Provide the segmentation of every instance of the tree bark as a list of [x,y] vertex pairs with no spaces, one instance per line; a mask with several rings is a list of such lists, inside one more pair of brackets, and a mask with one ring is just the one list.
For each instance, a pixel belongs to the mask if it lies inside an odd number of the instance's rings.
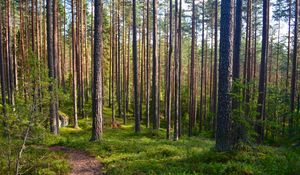
[[138,88],[138,67],[137,48],[137,35],[136,16],[136,0],[133,0],[133,6],[132,10],[133,14],[133,41],[132,45],[133,53],[133,71],[134,83],[133,81],[134,87],[134,108],[135,126],[135,132],[138,133],[140,132],[140,122],[139,107]]
[[173,49],[172,42],[172,35],[173,31],[172,26],[173,26],[172,21],[173,13],[172,15],[173,9],[172,10],[173,5],[171,0],[170,0],[169,21],[169,49],[168,62],[167,70],[166,70],[168,75],[167,78],[167,131],[166,135],[167,139],[170,139],[171,120],[171,72],[172,68],[171,66],[172,61],[171,61]]
[[54,37],[54,30],[53,32],[54,26],[54,19],[53,21],[54,13],[53,15],[54,9],[54,5],[52,0],[47,0],[47,41],[48,61],[48,75],[50,79],[49,89],[50,97],[50,132],[56,135],[58,134],[58,127],[56,119],[56,104],[55,87],[54,83],[55,79],[55,72],[54,65],[55,67],[54,60],[54,40],[53,35]]
[[190,95],[189,102],[189,136],[192,136],[193,120],[194,122],[195,114],[195,99],[194,95],[195,95],[194,89],[194,85],[195,63],[195,49],[196,45],[195,40],[196,40],[195,36],[196,24],[195,17],[196,13],[195,0],[193,0],[192,3],[192,34],[191,49],[191,53],[190,68],[189,89],[189,97]]
[[159,128],[158,124],[159,120],[158,106],[158,66],[157,47],[157,25],[157,12],[158,4],[157,0],[153,0],[153,42],[153,53],[152,58],[153,56],[152,74],[152,107],[153,113],[152,111],[153,129],[155,130]]
[[72,0],[71,5],[73,6],[71,7],[72,13],[72,56],[73,78],[73,107],[74,123],[73,127],[76,128],[78,128],[78,123],[77,100],[77,82],[76,59],[76,38],[75,21],[75,13],[74,0]]
[[297,77],[296,79],[297,73],[297,61],[298,35],[298,26],[299,8],[299,0],[296,0],[295,11],[295,19],[294,38],[294,42],[292,66],[291,86],[291,103],[290,107],[291,113],[289,120],[289,135],[292,135],[293,133],[294,117],[295,107],[296,89],[296,85]]
[[233,54],[233,12],[234,0],[221,0],[221,10],[220,39],[220,50],[219,79],[218,102],[217,128],[216,133],[216,150],[221,151],[227,151],[231,149],[230,140],[230,127],[231,105],[231,99],[230,95],[231,89],[231,70],[232,68],[231,61]]
[[94,24],[95,28],[94,35],[94,47],[95,45],[94,53],[94,69],[93,94],[92,92],[93,98],[92,104],[93,108],[93,121],[92,134],[91,141],[95,141],[100,139],[101,138],[103,121],[102,118],[102,70],[101,72],[102,66],[102,57],[103,53],[102,34],[102,0],[95,0],[95,15]]
[[149,69],[150,65],[150,57],[149,40],[150,42],[149,36],[150,32],[149,25],[149,19],[150,3],[149,1],[151,0],[147,0],[147,18],[147,22],[146,26],[147,30],[146,43],[146,127],[149,128],[150,122],[150,111],[149,113],[150,107],[150,97],[149,93],[150,85],[150,77],[149,73],[150,73]]
[[259,92],[257,105],[257,109],[256,124],[255,129],[258,134],[257,141],[258,143],[262,143],[264,139],[264,130],[263,121],[265,117],[264,116],[265,98],[266,90],[265,92],[266,83],[267,71],[266,73],[267,64],[266,60],[267,60],[268,53],[267,48],[268,50],[268,42],[269,22],[269,0],[263,0],[263,18],[262,43],[261,62],[260,67],[259,88]]

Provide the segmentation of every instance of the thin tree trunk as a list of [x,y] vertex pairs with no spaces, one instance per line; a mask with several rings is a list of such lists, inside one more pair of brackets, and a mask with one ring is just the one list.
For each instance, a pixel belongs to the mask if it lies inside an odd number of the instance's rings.
[[137,48],[137,35],[136,16],[136,0],[133,0],[133,10],[132,8],[133,14],[133,41],[132,45],[133,49],[133,65],[134,87],[134,108],[135,126],[135,132],[138,133],[140,132],[140,122],[139,109],[138,88],[138,67]]
[[[6,90],[5,75],[5,69],[4,64],[5,66],[4,62],[5,62],[4,60],[2,50],[3,52],[2,43],[2,33],[0,35],[0,65],[1,81],[1,92],[2,106],[2,110],[4,118],[7,119],[6,110],[6,93],[5,88]],[[0,30],[2,31],[2,10],[0,13]],[[4,135],[6,132],[7,131],[4,131]],[[4,125],[6,125],[5,122]],[[21,1],[20,2],[21,4]]]
[[182,110],[181,93],[181,81],[182,63],[182,40],[181,25],[182,7],[182,0],[179,0],[179,15],[178,34],[178,43],[179,61],[179,71],[178,84],[179,98],[178,96],[179,104],[179,108],[178,125],[178,137],[181,137],[182,131]]
[[54,84],[55,75],[54,64],[54,41],[53,37],[54,33],[53,29],[54,21],[53,19],[54,5],[52,0],[47,0],[47,40],[48,60],[48,64],[50,83],[49,87],[50,99],[50,130],[53,134],[57,135],[58,133],[58,128],[56,120],[56,104],[55,102],[56,98],[54,92],[55,91]]
[[290,98],[291,102],[290,108],[291,110],[291,114],[289,120],[289,135],[292,135],[293,133],[294,117],[295,107],[296,89],[296,85],[297,77],[296,79],[297,69],[297,59],[298,41],[298,26],[299,8],[299,0],[296,0],[295,16],[295,20],[294,37],[294,42],[292,66],[292,70],[291,85],[291,94]]
[[260,68],[259,87],[259,91],[257,109],[256,124],[255,129],[258,134],[257,141],[258,143],[262,143],[264,139],[264,130],[263,121],[265,117],[264,116],[265,97],[266,91],[265,92],[267,72],[266,71],[267,64],[266,60],[267,60],[268,53],[267,48],[268,50],[268,42],[269,22],[269,0],[263,0],[263,27],[262,34],[263,34],[262,38],[262,42],[261,63]]
[[195,32],[196,24],[195,17],[196,13],[195,0],[193,0],[192,3],[192,34],[191,49],[191,53],[190,70],[189,87],[190,87],[189,94],[190,92],[189,107],[189,136],[192,136],[193,121],[195,117],[195,99],[194,94],[195,96],[194,87],[194,77],[195,71],[194,69],[195,65],[194,60],[195,62],[195,49],[196,45],[195,41],[196,39]]
[[75,14],[74,0],[72,0],[71,6],[72,4],[71,10],[72,8],[72,56],[73,78],[73,107],[74,123],[73,127],[76,128],[78,128],[78,123],[77,100],[77,82],[76,59],[76,38],[75,21]]
[[155,130],[159,128],[158,124],[159,122],[158,103],[158,66],[157,47],[157,31],[158,27],[157,22],[158,4],[157,0],[153,0],[153,42],[153,53],[152,57],[153,57],[152,63],[153,61],[152,70],[152,107],[153,113],[152,111],[153,129]]
[[204,0],[202,2],[202,30],[201,47],[201,77],[200,84],[201,82],[200,97],[200,102],[199,119],[199,129],[200,133],[202,131],[203,119],[203,88],[205,83],[204,80],[204,46],[205,48],[204,39],[205,41],[204,36],[205,31],[204,26],[204,8]]
[[[126,78],[127,74],[126,76],[126,36],[125,13],[125,0],[123,0],[123,11],[122,9],[123,15],[123,37],[122,41],[123,49],[123,67],[123,98],[122,96],[123,104],[122,106],[123,110],[123,124],[126,124],[126,95],[128,86],[127,88],[126,84],[127,86]],[[129,52],[128,53],[129,55]]]
[[149,12],[150,0],[147,0],[147,22],[146,26],[147,30],[146,43],[146,127],[149,128],[150,122],[150,111],[149,113],[150,107],[149,103],[150,99],[149,91],[150,87],[150,78],[149,71],[150,57],[149,40],[150,42],[149,36],[150,32],[149,25]]
[[171,69],[172,71],[171,64],[172,66],[171,62],[173,61],[171,61],[173,49],[172,44],[172,35],[173,31],[172,26],[173,26],[172,21],[172,9],[173,5],[171,0],[170,2],[169,19],[169,48],[168,63],[167,70],[166,70],[168,75],[167,80],[167,136],[166,134],[167,139],[170,139],[171,120]]
[[[15,3],[17,2],[13,2],[13,63],[14,79],[14,86],[15,90],[18,90],[18,65],[17,56],[17,52],[16,45],[17,47],[16,32],[16,24],[15,7]],[[14,98],[14,95],[13,96]]]
[[174,111],[175,109],[174,120],[174,136],[173,140],[175,141],[178,140],[179,135],[178,132],[179,127],[178,123],[179,113],[179,76],[180,76],[179,71],[179,50],[178,46],[179,38],[180,37],[178,33],[178,0],[175,0],[175,38],[175,47],[174,45],[175,51],[175,71],[174,69],[175,73],[175,104]]
[[6,0],[6,49],[7,65],[8,69],[7,70],[7,74],[8,86],[7,90],[8,94],[8,103],[14,106],[15,101],[14,100],[14,92],[15,94],[14,85],[13,67],[13,60],[11,56],[10,32],[10,0]]
[[120,27],[121,29],[120,16],[120,0],[118,0],[117,15],[117,49],[117,55],[116,74],[117,82],[116,80],[117,86],[117,97],[118,113],[118,117],[121,117],[121,110],[122,112],[121,105],[121,32]]
[[58,88],[58,64],[59,56],[58,47],[59,49],[58,42],[58,2],[57,0],[53,0],[53,26],[52,24],[53,30],[53,64],[54,78],[53,76],[54,89],[53,93],[55,106],[55,112],[54,110],[56,121],[57,133],[59,133],[59,125],[58,108],[59,106],[57,90]]
[[212,106],[213,120],[213,131],[215,135],[216,127],[216,123],[217,105],[217,90],[218,84],[217,86],[218,70],[218,0],[215,0],[214,9],[215,7],[214,11],[215,15],[214,13],[214,60],[213,83],[213,88],[212,92],[213,100]]

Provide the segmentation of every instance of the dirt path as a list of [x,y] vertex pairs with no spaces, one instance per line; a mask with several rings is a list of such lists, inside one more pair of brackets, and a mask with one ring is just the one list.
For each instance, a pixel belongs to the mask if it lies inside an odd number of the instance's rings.
[[49,148],[51,149],[49,150],[56,151],[61,151],[65,152],[68,156],[68,161],[71,168],[71,172],[70,175],[102,175],[101,170],[102,165],[101,164],[95,157],[93,157],[82,151],[77,150],[69,148],[62,146],[54,146]]

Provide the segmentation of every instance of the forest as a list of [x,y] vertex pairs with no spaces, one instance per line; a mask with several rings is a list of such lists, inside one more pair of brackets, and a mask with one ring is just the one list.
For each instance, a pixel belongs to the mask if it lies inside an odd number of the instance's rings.
[[0,84],[1,90],[0,113],[0,175],[93,175],[97,174],[134,175],[174,174],[185,175],[300,175],[300,93],[299,38],[299,0],[100,0],[0,0]]

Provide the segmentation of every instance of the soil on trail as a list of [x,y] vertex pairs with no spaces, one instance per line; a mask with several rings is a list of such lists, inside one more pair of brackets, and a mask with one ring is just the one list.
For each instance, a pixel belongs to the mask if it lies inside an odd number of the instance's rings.
[[68,155],[68,159],[67,157],[71,170],[71,171],[70,175],[102,175],[101,170],[102,165],[101,164],[96,158],[89,155],[85,152],[62,146],[54,146],[49,148],[51,149],[49,150],[56,151],[61,151],[67,154]]

